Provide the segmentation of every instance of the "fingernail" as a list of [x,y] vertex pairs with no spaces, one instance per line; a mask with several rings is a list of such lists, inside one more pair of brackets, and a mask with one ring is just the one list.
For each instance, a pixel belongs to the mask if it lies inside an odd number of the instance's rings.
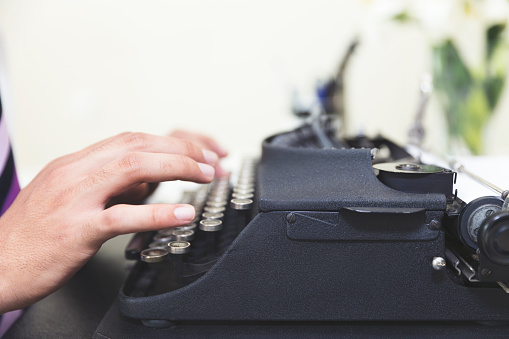
[[211,151],[203,149],[202,151],[205,159],[208,164],[215,165],[218,160],[218,155],[215,153]]
[[195,211],[193,207],[191,206],[180,206],[182,207],[178,207],[174,210],[174,214],[176,218],[182,221],[190,221],[194,219],[195,215]]
[[198,163],[199,166],[201,171],[202,171],[204,175],[211,179],[214,177],[215,171],[213,167],[209,165],[201,163]]

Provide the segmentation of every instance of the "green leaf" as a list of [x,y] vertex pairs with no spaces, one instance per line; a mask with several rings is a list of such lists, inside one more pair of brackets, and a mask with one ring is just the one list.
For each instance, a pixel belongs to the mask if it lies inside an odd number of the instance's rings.
[[469,71],[451,40],[447,40],[434,48],[434,72],[435,85],[437,89],[442,90],[450,97],[465,97],[469,91],[472,85],[473,79]]
[[488,41],[487,40],[489,57],[486,61],[486,67],[485,78],[483,81],[483,86],[491,111],[494,111],[502,93],[505,81],[507,71],[508,57],[509,56],[508,49],[503,37],[503,33],[506,25],[491,26],[487,33]]
[[492,55],[495,48],[498,44],[503,42],[503,35],[506,25],[504,24],[497,24],[488,28],[486,34],[487,42],[486,47],[487,45],[487,50],[486,59],[490,59]]
[[505,77],[499,76],[487,79],[483,82],[483,86],[487,100],[491,113],[494,111],[502,93],[505,83]]
[[482,150],[482,140],[484,128],[490,117],[491,111],[484,91],[481,86],[475,86],[466,100],[460,104],[461,110],[459,114],[460,116],[457,122],[460,133],[471,152],[475,155],[481,154]]

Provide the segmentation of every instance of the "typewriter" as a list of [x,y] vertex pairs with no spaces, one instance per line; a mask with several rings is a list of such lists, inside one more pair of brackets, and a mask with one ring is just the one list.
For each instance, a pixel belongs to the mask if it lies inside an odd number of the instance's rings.
[[[286,324],[302,322],[370,322],[419,321],[488,322],[502,325],[509,321],[509,214],[506,194],[482,197],[465,204],[453,191],[456,173],[449,169],[417,161],[404,149],[384,138],[337,140],[331,128],[318,137],[314,127],[306,125],[271,137],[263,141],[261,158],[245,160],[237,176],[219,179],[192,192],[185,192],[182,201],[196,206],[197,218],[193,223],[181,227],[135,235],[124,255],[136,262],[118,296],[118,308],[123,318],[147,327],[178,327],[180,323],[207,322],[282,322]],[[331,147],[322,147],[321,138],[328,138]],[[384,150],[385,156],[378,157],[375,150]]]
[[[119,293],[114,309],[107,317],[114,318],[118,327],[129,326],[127,331],[150,337],[171,335],[180,336],[190,329],[191,337],[230,334],[234,336],[247,333],[262,336],[286,333],[288,337],[304,337],[339,333],[364,334],[377,335],[388,329],[387,324],[404,324],[418,326],[415,332],[395,331],[387,334],[506,335],[509,321],[509,191],[499,190],[494,196],[482,196],[469,202],[460,200],[454,187],[458,171],[467,172],[463,167],[452,169],[421,161],[403,148],[383,137],[338,138],[332,119],[325,118],[307,123],[293,130],[272,136],[263,141],[260,159],[245,159],[237,174],[219,179],[194,191],[184,192],[182,202],[193,204],[198,216],[190,225],[159,231],[135,234],[124,255],[135,263]],[[230,327],[237,328],[237,332],[223,332]]]

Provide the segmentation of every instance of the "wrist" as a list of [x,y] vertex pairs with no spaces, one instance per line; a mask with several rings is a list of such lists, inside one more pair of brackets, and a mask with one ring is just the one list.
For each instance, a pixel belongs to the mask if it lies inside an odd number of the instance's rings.
[[8,299],[7,295],[9,288],[7,285],[6,280],[4,277],[0,276],[0,314],[3,314],[12,310],[10,306],[10,303]]

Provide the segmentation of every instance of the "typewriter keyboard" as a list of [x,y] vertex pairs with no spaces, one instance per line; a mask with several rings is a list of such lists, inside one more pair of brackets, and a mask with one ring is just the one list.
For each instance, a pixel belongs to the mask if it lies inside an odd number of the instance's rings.
[[242,163],[236,182],[232,186],[230,176],[215,179],[212,183],[200,186],[198,190],[184,192],[180,202],[193,205],[196,212],[196,219],[187,225],[160,230],[156,232],[137,233],[126,248],[125,255],[127,259],[139,260],[138,272],[140,276],[134,289],[139,297],[163,293],[179,288],[192,282],[208,271],[249,222],[251,218],[255,193],[256,159],[245,159]]

